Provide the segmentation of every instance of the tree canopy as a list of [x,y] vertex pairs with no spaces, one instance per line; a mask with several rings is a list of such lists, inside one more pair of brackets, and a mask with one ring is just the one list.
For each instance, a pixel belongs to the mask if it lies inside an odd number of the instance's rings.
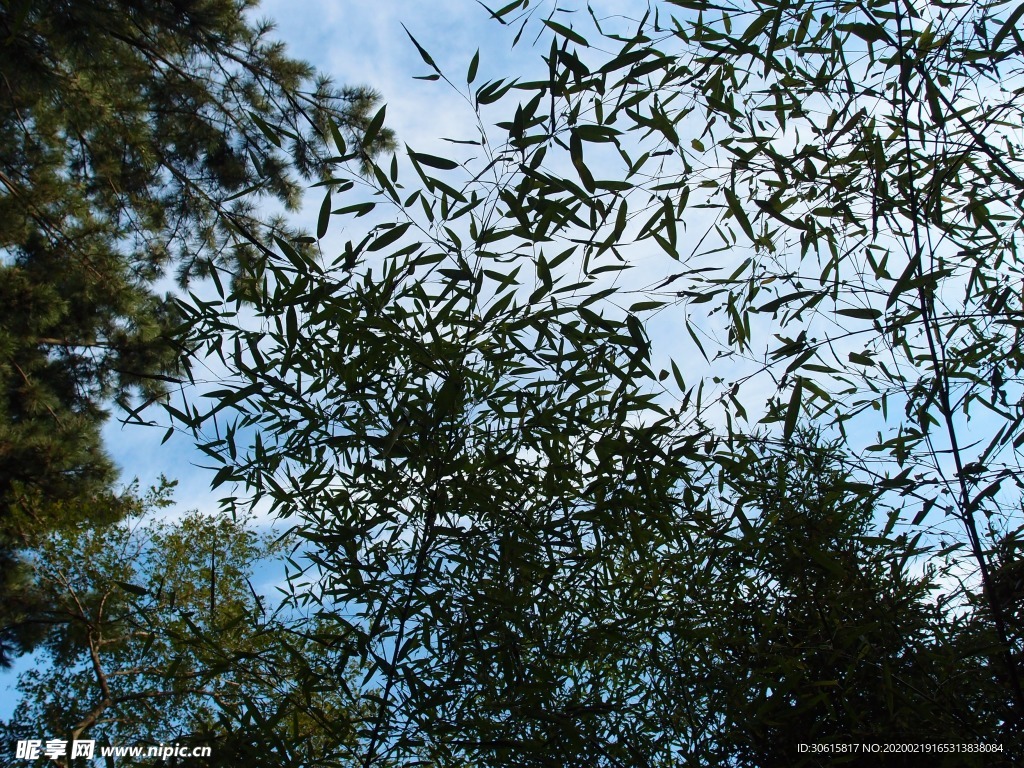
[[1019,528],[1022,430],[1020,240],[1023,195],[1020,9],[1001,3],[657,2],[635,17],[601,7],[515,0],[490,12],[520,45],[542,40],[538,72],[478,82],[487,60],[476,55],[462,75],[443,71],[415,37],[428,79],[465,94],[474,114],[446,157],[407,148],[363,177],[340,163],[323,202],[320,232],[367,215],[371,224],[336,253],[310,260],[286,247],[270,259],[253,323],[233,311],[242,295],[225,288],[216,302],[182,304],[192,347],[232,372],[198,407],[173,413],[223,465],[215,477],[293,517],[312,546],[318,593],[303,596],[347,624],[354,646],[370,666],[372,718],[360,733],[363,766],[420,755],[439,764],[533,765],[818,764],[777,740],[812,732],[830,740],[866,743],[892,738],[985,743],[1000,753],[910,756],[915,763],[1013,760],[1021,748],[1020,591],[1009,590]]
[[[233,285],[257,288],[263,251],[274,236],[297,238],[266,201],[294,209],[306,183],[321,179],[339,140],[362,138],[378,96],[365,88],[337,88],[270,38],[271,24],[255,20],[256,3],[249,0],[90,0],[71,2],[13,1],[0,6],[0,330],[0,589],[13,601],[29,599],[19,584],[17,549],[31,545],[34,536],[108,505],[116,519],[115,473],[99,431],[115,401],[132,414],[138,405],[162,394],[173,378],[180,352],[172,338],[177,319],[164,276],[175,271],[183,284],[196,277],[229,274]],[[388,147],[391,133],[379,130],[364,151]],[[0,659],[18,650],[19,640],[5,632]],[[226,272],[210,272],[214,262]]]
[[[304,688],[329,669],[332,675],[351,673],[322,643],[310,651],[309,636],[327,633],[329,624],[275,611],[275,601],[256,592],[254,570],[281,555],[287,545],[280,537],[257,533],[250,521],[189,513],[176,522],[159,522],[154,509],[167,504],[167,488],[158,488],[144,498],[134,497],[134,515],[118,523],[49,536],[34,553],[35,578],[49,608],[34,619],[51,627],[33,671],[23,673],[18,683],[22,699],[4,730],[5,742],[23,739],[91,740],[101,746],[170,745],[210,747],[209,765],[235,765],[272,754],[277,765],[338,765],[351,749],[358,710],[336,686],[311,696]],[[59,763],[66,766],[90,764],[87,758],[74,758],[68,750]],[[262,738],[254,742],[248,729],[258,722]]]
[[[516,45],[539,45],[535,70],[489,79],[479,52],[459,74],[444,70],[412,34],[428,81],[466,96],[467,126],[441,155],[410,147],[373,158],[367,150],[386,134],[380,109],[359,137],[334,137],[338,155],[324,159],[316,249],[292,233],[250,238],[241,213],[210,207],[221,237],[243,237],[242,257],[220,259],[216,244],[181,262],[208,274],[214,295],[174,300],[185,379],[200,364],[226,371],[216,385],[198,384],[166,406],[175,426],[191,429],[235,507],[270,505],[305,542],[306,570],[291,575],[290,606],[315,618],[286,656],[303,674],[294,688],[305,719],[284,737],[277,717],[249,717],[244,730],[253,743],[292,743],[304,723],[356,765],[618,766],[875,764],[870,744],[918,743],[900,765],[1015,764],[1022,753],[1021,448],[1024,444],[1020,235],[1024,208],[1021,8],[998,2],[660,0],[630,15],[620,7],[516,0],[488,11]],[[255,644],[230,664],[276,668],[272,651]],[[268,148],[297,130],[253,118]],[[798,743],[852,744],[864,752],[800,753]],[[321,692],[343,690],[348,719]],[[344,245],[326,237],[344,225]],[[210,630],[188,627],[201,645]]]

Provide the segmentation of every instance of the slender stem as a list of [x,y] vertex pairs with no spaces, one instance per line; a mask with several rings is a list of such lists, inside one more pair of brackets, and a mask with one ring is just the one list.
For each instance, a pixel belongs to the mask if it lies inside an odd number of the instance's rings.
[[[976,499],[972,499],[965,474],[950,398],[950,380],[943,346],[936,336],[937,320],[934,316],[934,305],[925,288],[920,216],[920,200],[914,178],[910,137],[910,107],[906,91],[908,83],[904,81],[900,89],[902,133],[906,158],[906,173],[912,228],[914,253],[907,256],[916,263],[918,301],[930,357],[934,370],[938,402],[955,467],[959,490],[960,517],[965,527],[973,556],[979,567],[985,597],[992,615],[1006,666],[1016,710],[1013,721],[1024,719],[1024,693],[1007,631],[1004,608],[994,588],[991,573],[978,530],[975,515]],[[921,63],[905,60],[906,50],[903,43],[902,12],[896,14],[897,34],[896,44],[902,79],[904,70],[920,69]],[[987,146],[978,140],[984,150]]]

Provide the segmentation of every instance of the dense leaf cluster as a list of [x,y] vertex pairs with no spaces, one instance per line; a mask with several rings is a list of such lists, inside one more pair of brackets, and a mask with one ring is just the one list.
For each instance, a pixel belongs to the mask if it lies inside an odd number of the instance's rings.
[[[360,135],[377,95],[362,89],[337,89],[267,36],[271,25],[253,20],[255,2],[232,0],[43,2],[16,0],[0,5],[0,293],[0,589],[13,601],[30,598],[16,587],[16,550],[57,525],[82,518],[75,508],[96,508],[99,495],[115,507],[114,469],[101,444],[100,430],[112,401],[130,409],[133,396],[149,401],[163,393],[179,356],[170,336],[177,319],[161,281],[170,269],[186,283],[219,263],[239,286],[257,287],[262,243],[285,230],[281,221],[256,206],[261,197],[295,207],[305,181],[321,178],[334,141],[330,134]],[[18,639],[4,629],[2,656],[18,647]],[[387,145],[389,134],[381,132],[368,151]],[[15,611],[2,623],[17,622],[24,612]]]
[[[211,748],[206,764],[227,766],[272,757],[277,765],[335,765],[351,751],[357,709],[337,686],[322,687],[323,675],[337,676],[337,656],[318,645],[311,665],[311,637],[329,637],[329,623],[277,612],[254,587],[254,570],[281,556],[286,544],[281,539],[257,533],[251,521],[191,513],[174,522],[157,522],[154,508],[166,505],[166,487],[141,498],[131,495],[132,515],[121,523],[48,536],[36,551],[32,569],[48,608],[34,617],[51,628],[37,655],[37,668],[19,679],[20,702],[1,732],[9,745],[18,739],[92,740],[98,745],[145,746],[168,744]],[[58,764],[69,766],[90,765],[90,759],[63,757]],[[142,765],[165,764],[152,758],[135,761]]]
[[[431,79],[465,94],[475,126],[444,157],[411,149],[380,163],[369,155],[389,137],[381,111],[353,95],[350,123],[320,104],[346,95],[303,90],[310,73],[284,59],[231,3],[5,4],[3,21],[22,76],[5,84],[12,106],[3,140],[5,288],[22,305],[3,329],[10,428],[42,431],[52,422],[88,439],[102,403],[160,371],[166,304],[153,299],[150,282],[174,259],[190,274],[209,275],[214,296],[176,301],[189,377],[199,364],[227,371],[219,383],[167,408],[221,466],[213,482],[296,521],[310,567],[292,575],[292,604],[313,616],[302,632],[269,631],[235,573],[217,584],[215,574],[255,556],[254,541],[229,524],[187,523],[190,544],[152,530],[151,538],[175,556],[145,578],[94,542],[85,558],[60,545],[38,567],[68,618],[47,646],[57,661],[111,638],[108,669],[152,663],[119,695],[144,739],[143,703],[176,685],[175,729],[188,711],[234,760],[265,744],[286,764],[592,766],[872,764],[874,757],[797,753],[799,742],[997,744],[1001,752],[905,754],[904,765],[1012,764],[1021,758],[1021,448],[1024,444],[1019,241],[1024,202],[1021,9],[993,3],[659,1],[638,17],[517,0],[490,12],[521,41],[544,41],[537,74],[480,82],[480,55],[455,79],[413,38]],[[287,168],[321,179],[320,245],[339,220],[356,236],[326,256],[275,223],[263,231],[244,195],[268,189],[287,204],[296,190]],[[57,474],[93,465],[100,488],[106,471],[93,443],[62,439]],[[161,619],[164,635],[141,646],[122,633],[130,608]],[[59,705],[73,729],[89,719],[86,690]],[[52,672],[93,690],[103,675],[59,663]],[[97,612],[106,600],[124,611],[108,630]],[[0,477],[7,498],[39,481]],[[109,89],[98,73],[102,57],[121,66]],[[25,705],[46,708],[52,679]],[[3,451],[29,450],[32,441],[9,439]],[[210,566],[183,555],[210,547]],[[46,469],[23,454],[11,468]],[[149,357],[128,368],[133,342]],[[314,154],[328,135],[338,156]]]
[[450,158],[408,150],[363,178],[340,166],[321,207],[321,238],[335,221],[387,213],[332,257],[314,260],[282,244],[251,322],[237,313],[238,291],[183,306],[193,345],[232,374],[177,416],[223,464],[217,476],[293,517],[311,544],[316,590],[295,595],[347,624],[351,653],[370,666],[365,699],[375,714],[360,731],[361,765],[394,758],[444,765],[812,765],[822,758],[796,753],[796,743],[816,741],[998,742],[1002,754],[910,755],[908,764],[1009,763],[1020,750],[1021,695],[1018,564],[1022,430],[1020,232],[1023,195],[1020,12],[998,3],[662,2],[639,17],[515,0],[491,13],[521,40],[544,40],[543,74],[477,83],[479,56],[458,83],[413,39],[432,78],[462,91],[475,112],[476,132],[455,137]]

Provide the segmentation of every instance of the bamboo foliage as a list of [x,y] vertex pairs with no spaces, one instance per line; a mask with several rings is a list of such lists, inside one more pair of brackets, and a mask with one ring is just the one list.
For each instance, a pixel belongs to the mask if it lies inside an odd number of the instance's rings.
[[[434,765],[670,765],[689,758],[726,764],[799,764],[800,757],[730,740],[738,723],[761,723],[761,739],[781,722],[831,737],[901,738],[865,712],[927,711],[936,728],[924,737],[1002,738],[1010,750],[1023,701],[1012,600],[996,586],[995,542],[1010,553],[1020,521],[1021,289],[1017,246],[1022,200],[1019,10],[1001,3],[663,2],[638,18],[517,0],[491,12],[521,46],[536,38],[547,77],[479,81],[479,56],[463,77],[444,72],[414,37],[430,79],[467,95],[478,133],[454,138],[448,158],[409,149],[359,176],[360,153],[342,148],[321,209],[319,236],[366,216],[365,234],[316,259],[283,240],[268,263],[254,318],[238,312],[234,295],[183,304],[192,348],[228,371],[221,385],[174,414],[221,464],[217,477],[291,517],[311,544],[312,573],[295,595],[349,621],[351,653],[366,662],[374,712],[362,731],[363,763],[416,756]],[[780,461],[802,478],[803,514],[831,519],[832,534],[801,538],[803,559],[767,560],[775,509],[751,484],[780,471]],[[887,628],[877,643],[833,636],[832,661],[816,668],[807,654],[830,625],[876,621]],[[792,613],[809,588],[801,567],[858,588],[831,594],[811,624]],[[789,651],[769,657],[727,628],[742,615]],[[751,700],[725,670],[738,658],[758,695]],[[975,669],[971,691],[937,698],[967,668]],[[737,612],[758,589],[774,595],[765,612]],[[862,681],[856,694],[838,678],[821,679],[825,669]],[[871,602],[885,599],[894,612],[869,620]],[[807,466],[824,484],[807,499]],[[783,696],[777,680],[803,675]],[[870,664],[882,677],[852,675]],[[837,619],[840,603],[857,615]]]

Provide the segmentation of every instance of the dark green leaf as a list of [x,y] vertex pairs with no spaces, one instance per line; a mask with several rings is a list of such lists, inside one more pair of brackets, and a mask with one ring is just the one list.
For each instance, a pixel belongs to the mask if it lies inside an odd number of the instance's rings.
[[383,105],[371,120],[363,137],[361,144],[364,149],[373,145],[380,133],[383,126],[386,112],[386,105]]
[[544,24],[557,33],[571,41],[583,46],[589,47],[587,40],[574,31],[556,22],[549,20],[545,20]]
[[410,156],[417,162],[424,165],[444,170],[450,170],[458,168],[459,164],[452,160],[427,154],[414,152],[409,150]]
[[402,26],[409,38],[413,43],[424,62],[439,74],[441,72],[429,54],[418,42],[412,35],[403,23]]
[[837,314],[849,317],[860,319],[875,320],[882,317],[883,313],[879,310],[870,308],[848,308],[837,310]]
[[392,244],[402,237],[407,232],[411,225],[410,223],[403,223],[386,230],[373,241],[367,248],[368,251],[375,251],[380,250]]
[[797,377],[786,412],[785,418],[783,435],[785,440],[790,440],[793,436],[800,412],[801,408],[801,400],[803,385],[803,381],[802,377]]
[[129,582],[119,581],[114,582],[123,590],[131,594],[138,596],[145,596],[149,594],[149,590]]
[[329,220],[331,213],[331,192],[328,191],[323,200],[318,217],[317,234],[317,238],[321,239],[326,235],[328,228]]

